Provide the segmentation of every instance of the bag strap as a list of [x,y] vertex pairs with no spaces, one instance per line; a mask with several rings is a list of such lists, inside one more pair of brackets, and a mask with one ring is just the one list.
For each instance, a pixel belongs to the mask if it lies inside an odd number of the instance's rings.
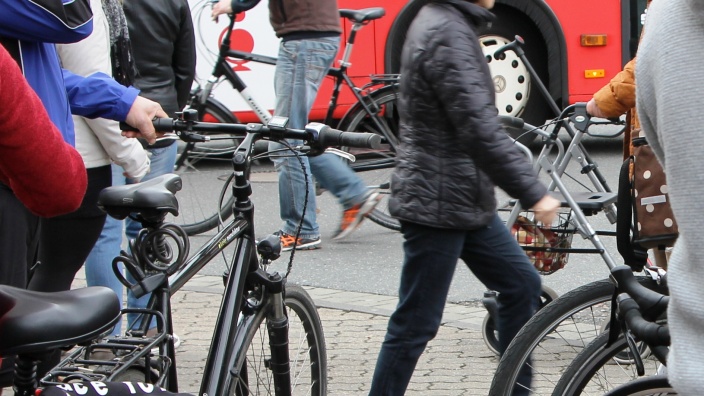
[[642,271],[647,261],[647,250],[632,241],[633,223],[633,215],[631,201],[631,191],[630,168],[635,157],[631,156],[623,162],[619,174],[617,209],[616,234],[617,248],[624,261],[633,271],[638,272]]

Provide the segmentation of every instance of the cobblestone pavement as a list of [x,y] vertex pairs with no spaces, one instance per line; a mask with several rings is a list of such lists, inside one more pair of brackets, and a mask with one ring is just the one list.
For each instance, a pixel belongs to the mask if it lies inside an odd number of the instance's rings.
[[[329,395],[363,395],[368,392],[373,371],[379,349],[385,333],[388,317],[396,303],[396,297],[305,287],[319,308],[327,346]],[[443,324],[436,338],[429,345],[422,357],[413,376],[407,395],[486,395],[497,363],[495,355],[485,346],[481,333],[481,325],[486,312],[482,307],[448,304],[443,319]],[[221,279],[213,276],[197,276],[172,298],[175,330],[183,342],[177,351],[180,390],[193,393],[197,392],[219,305],[222,289]]]

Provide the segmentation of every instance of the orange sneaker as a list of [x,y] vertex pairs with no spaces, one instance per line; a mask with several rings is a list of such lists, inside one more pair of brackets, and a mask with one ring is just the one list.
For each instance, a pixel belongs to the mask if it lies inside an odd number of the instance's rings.
[[352,233],[361,223],[366,216],[374,209],[381,199],[383,197],[377,192],[372,192],[364,201],[349,208],[344,211],[342,219],[338,229],[333,236],[332,240],[340,240]]
[[276,234],[279,236],[281,243],[281,251],[284,252],[292,250],[295,242],[295,250],[310,250],[319,249],[321,244],[321,239],[320,237],[312,239],[298,238],[296,243],[296,239],[294,236],[287,234],[282,231],[278,231]]

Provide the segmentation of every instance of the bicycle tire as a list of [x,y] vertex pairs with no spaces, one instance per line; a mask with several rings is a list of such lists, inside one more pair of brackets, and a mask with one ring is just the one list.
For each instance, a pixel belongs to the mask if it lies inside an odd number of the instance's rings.
[[[327,394],[327,360],[324,336],[321,321],[313,301],[306,291],[297,285],[287,285],[285,291],[285,297],[284,301],[287,308],[289,323],[289,359],[291,363],[292,387],[291,396],[303,395],[322,396]],[[230,395],[279,395],[273,390],[274,385],[270,370],[267,366],[270,352],[266,321],[264,315],[255,316],[259,322],[249,326],[250,332],[246,335],[247,357],[245,363],[247,367],[229,371],[246,374],[231,382],[232,388],[225,394]]]
[[652,377],[647,377],[638,379],[622,386],[604,395],[605,396],[674,396],[678,394],[672,387],[664,376],[656,376]]
[[[615,342],[607,346],[609,338],[609,332],[603,332],[584,348],[569,365],[557,383],[553,391],[552,396],[571,396],[597,394],[603,394],[639,378],[635,365],[630,363],[634,361],[633,356],[624,337],[620,336]],[[654,375],[659,373],[660,364],[655,358],[641,355],[647,375]]]
[[[178,217],[174,218],[173,222],[181,226],[189,236],[201,234],[216,228],[232,215],[232,206],[234,202],[234,198],[231,193],[232,173],[230,169],[222,169],[214,159],[218,156],[225,157],[232,154],[240,141],[235,138],[223,140],[227,142],[209,146],[205,143],[199,143],[192,146],[186,145],[181,152],[176,165],[175,171],[182,179],[182,192],[178,195],[180,208]],[[207,122],[238,123],[237,118],[215,99],[210,98],[199,113],[199,119]],[[214,181],[221,180],[223,185]]]
[[[522,366],[532,359],[533,381],[530,388],[533,395],[550,395],[562,373],[579,352],[601,332],[610,318],[610,302],[615,288],[610,280],[606,279],[587,284],[564,294],[537,312],[522,328],[511,343],[499,362],[489,394],[493,396],[513,395],[514,387],[525,388],[525,384],[518,384],[516,379]],[[650,278],[639,276],[638,281],[648,287],[653,288],[655,282]]]
[[395,166],[395,152],[393,147],[398,144],[398,131],[397,88],[394,84],[369,93],[365,100],[369,104],[374,104],[379,107],[380,120],[386,132],[380,130],[370,115],[360,103],[355,104],[347,113],[339,123],[338,129],[349,131],[374,133],[388,136],[395,141],[390,144],[384,144],[382,148],[377,150],[342,147],[341,149],[355,155],[356,161],[350,165],[354,171],[358,172],[368,186],[378,192],[383,197],[375,208],[368,214],[368,218],[379,225],[392,230],[400,231],[400,223],[388,213],[388,199],[390,195],[390,184],[391,174]]

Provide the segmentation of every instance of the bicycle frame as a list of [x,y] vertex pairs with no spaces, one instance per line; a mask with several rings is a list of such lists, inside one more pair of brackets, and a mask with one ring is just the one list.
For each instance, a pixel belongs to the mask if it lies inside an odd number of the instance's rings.
[[[616,236],[615,232],[594,230],[576,199],[568,190],[561,178],[570,162],[574,159],[578,160],[583,174],[587,175],[597,193],[603,193],[605,198],[614,195],[596,174],[598,167],[590,161],[581,141],[588,127],[588,118],[584,119],[579,105],[570,105],[560,115],[558,123],[554,130],[550,133],[538,128],[534,128],[534,132],[546,140],[537,160],[533,161],[536,174],[543,170],[550,176],[551,181],[548,187],[548,191],[558,191],[571,210],[574,217],[571,221],[575,225],[576,229],[585,239],[589,239],[593,245],[593,249],[560,248],[556,247],[544,248],[552,252],[585,253],[599,253],[609,269],[614,268],[617,264],[600,239],[598,235],[605,235]],[[507,218],[507,226],[511,228],[523,209],[517,201]],[[572,138],[566,150],[557,136],[561,126],[571,132]],[[616,205],[612,202],[601,207],[612,224],[616,222]],[[577,124],[577,131],[570,130],[566,115],[580,113],[573,117]],[[558,153],[552,161],[548,155],[556,148]],[[515,143],[520,145],[530,158],[531,154],[529,150],[518,142]]]
[[[222,40],[212,74],[207,80],[205,86],[196,90],[193,96],[197,97],[197,106],[205,106],[206,102],[211,95],[214,86],[224,77],[240,95],[263,124],[267,124],[273,115],[250,94],[245,83],[230,66],[227,62],[227,58],[233,58],[271,65],[276,64],[278,58],[231,49],[231,34],[234,27],[235,19],[231,16],[229,26]],[[328,75],[334,78],[334,85],[324,124],[333,125],[335,111],[343,83],[349,87],[356,100],[372,118],[377,129],[383,133],[387,130],[378,116],[380,109],[369,95],[370,89],[374,87],[392,85],[398,82],[398,75],[371,75],[371,82],[361,87],[354,84],[347,71],[351,65],[350,60],[352,50],[357,31],[363,27],[365,23],[353,23],[339,67],[331,67],[328,71]],[[203,113],[203,108],[197,108],[199,115]],[[393,140],[388,136],[384,136],[388,142]]]
[[[232,264],[226,279],[222,302],[215,326],[199,394],[222,395],[230,388],[231,380],[240,373],[221,369],[225,367],[236,368],[245,367],[247,348],[241,348],[246,334],[262,315],[267,315],[267,319],[276,326],[276,331],[270,333],[270,337],[276,341],[275,345],[284,345],[283,349],[272,347],[272,366],[280,368],[273,375],[277,389],[290,389],[291,385],[288,370],[287,328],[288,320],[284,310],[283,293],[284,278],[277,274],[270,274],[260,268],[256,253],[253,222],[254,208],[249,198],[251,190],[247,176],[248,159],[253,148],[254,135],[248,134],[239,146],[233,158],[234,176],[233,193],[235,197],[234,217],[196,252],[176,271],[168,277],[168,281],[153,291],[139,326],[139,330],[146,332],[155,311],[164,317],[157,321],[159,332],[171,334],[173,329],[170,314],[170,298],[208,263],[232,243],[236,243]],[[253,306],[244,302],[244,296],[256,286],[261,286],[261,305]],[[167,390],[178,392],[176,366],[173,361],[166,374],[168,379]],[[171,343],[160,344],[160,353],[174,358],[174,351]],[[245,306],[251,309],[243,311]]]

